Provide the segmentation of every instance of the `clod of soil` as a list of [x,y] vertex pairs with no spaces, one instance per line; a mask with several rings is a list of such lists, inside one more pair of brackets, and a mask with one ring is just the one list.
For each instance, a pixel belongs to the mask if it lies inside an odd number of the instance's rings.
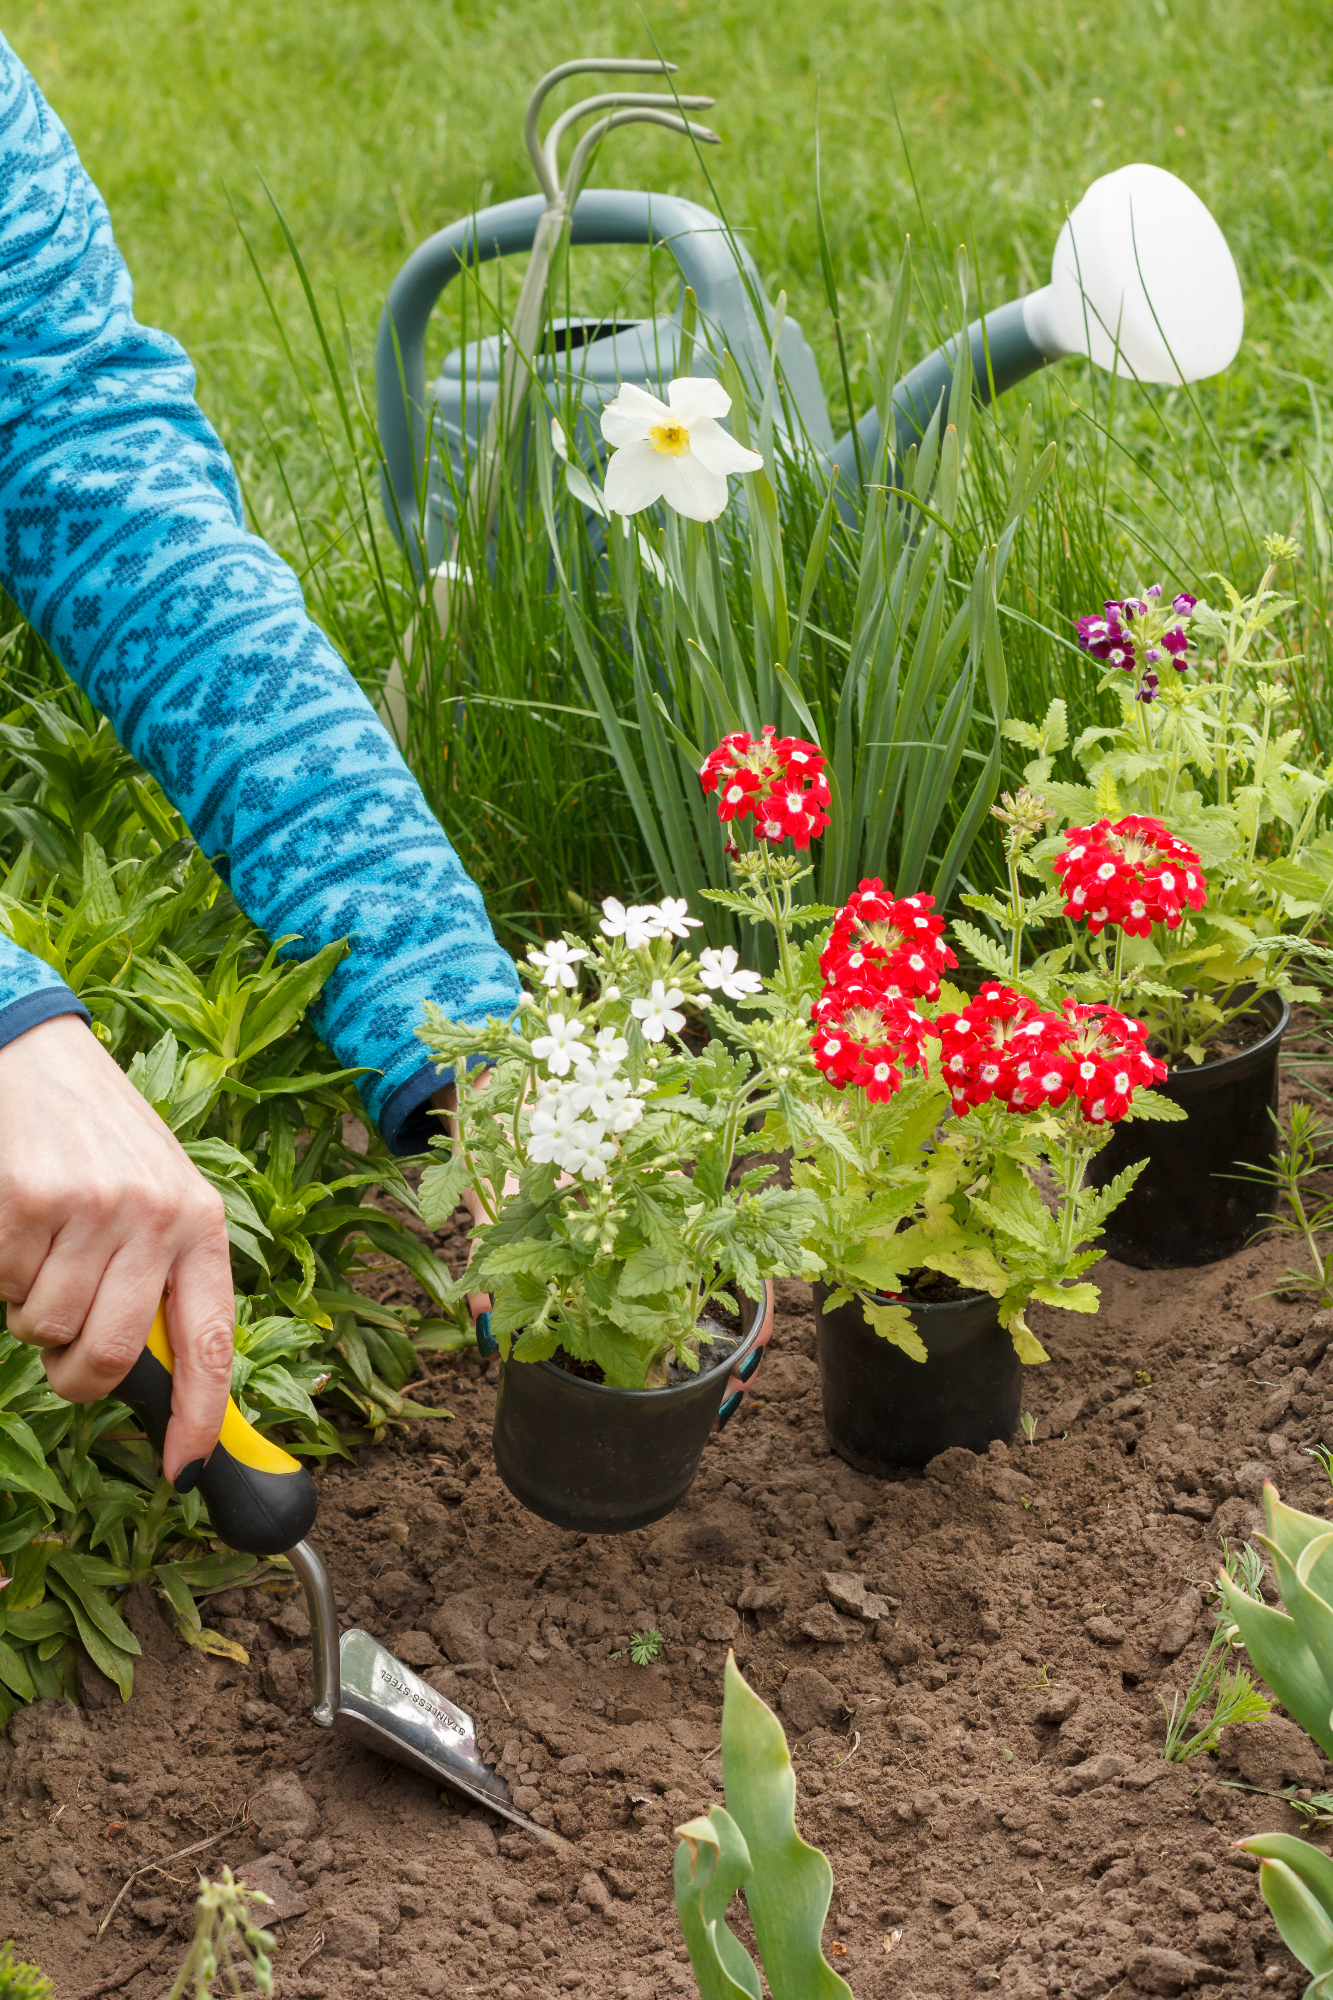
[[[497,1481],[488,1450],[495,1373],[473,1357],[436,1364],[429,1387],[452,1412],[322,1475],[321,1546],[345,1612],[469,1710],[521,1807],[572,1843],[560,1855],[416,1777],[317,1730],[309,1719],[310,1651],[299,1605],[283,1585],[214,1599],[209,1620],[251,1649],[248,1670],[180,1649],[146,1598],[129,1608],[145,1649],[132,1704],[91,1685],[87,1710],[46,1703],[18,1715],[0,1749],[0,1907],[19,1944],[68,2000],[163,1947],[121,1990],[132,2000],[159,2000],[185,1948],[197,1866],[259,1877],[279,1897],[277,1989],[283,2000],[342,2000],[376,1987],[400,1995],[647,2000],[694,1991],[671,1900],[672,1828],[721,1799],[720,1708],[726,1648],[781,1715],[793,1744],[801,1830],[828,1850],[837,1884],[824,1944],[860,2000],[998,1993],[1007,2000],[1187,1993],[1210,2000],[1301,1993],[1306,1978],[1281,1946],[1235,1837],[1300,1823],[1277,1789],[1326,1790],[1331,1773],[1300,1730],[1280,1716],[1183,1769],[1162,1762],[1163,1700],[1188,1683],[1212,1624],[1203,1596],[1221,1549],[1253,1533],[1266,1472],[1296,1505],[1331,1514],[1329,1481],[1302,1447],[1333,1434],[1333,1315],[1261,1297],[1288,1257],[1278,1244],[1200,1272],[1145,1274],[1103,1264],[1101,1317],[1039,1313],[1039,1335],[1056,1359],[1026,1378],[1037,1442],[941,1456],[920,1475],[876,1483],[831,1457],[823,1436],[808,1290],[783,1285],[773,1348],[739,1417],[707,1449],[697,1486],[675,1516],[621,1539],[568,1535],[524,1514]],[[631,1633],[655,1625],[666,1641],[659,1661],[641,1669],[627,1657]],[[100,1941],[96,1928],[127,1876],[138,1877]]]

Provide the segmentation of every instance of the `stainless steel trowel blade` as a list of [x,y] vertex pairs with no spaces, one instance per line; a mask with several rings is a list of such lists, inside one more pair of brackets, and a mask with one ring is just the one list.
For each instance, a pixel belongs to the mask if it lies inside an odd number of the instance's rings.
[[505,1782],[485,1764],[477,1747],[472,1719],[421,1679],[363,1630],[343,1632],[339,1646],[339,1693],[332,1721],[335,1729],[387,1757],[441,1781],[481,1805],[496,1812],[550,1845],[565,1847],[563,1839],[528,1818],[514,1806]]

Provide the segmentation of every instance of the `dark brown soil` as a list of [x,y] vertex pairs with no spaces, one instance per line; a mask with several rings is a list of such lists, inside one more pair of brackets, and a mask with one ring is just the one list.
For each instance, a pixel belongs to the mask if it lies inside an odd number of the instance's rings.
[[[1274,1024],[1257,1008],[1235,1018],[1216,1031],[1205,1042],[1204,1066],[1221,1062],[1253,1046],[1270,1033]],[[1152,1052],[1160,1058],[1164,1052],[1160,1043],[1153,1039],[1149,1045]],[[1196,1065],[1184,1062],[1177,1066],[1186,1071],[1192,1070]]]
[[[1288,1804],[1230,1786],[1326,1788],[1330,1774],[1296,1726],[1278,1719],[1184,1768],[1162,1762],[1162,1699],[1187,1684],[1211,1628],[1202,1597],[1220,1548],[1253,1532],[1266,1469],[1295,1504],[1331,1513],[1329,1481],[1301,1447],[1333,1432],[1333,1314],[1259,1297],[1288,1259],[1278,1244],[1197,1273],[1144,1274],[1105,1264],[1100,1318],[1038,1312],[1038,1332],[1056,1359],[1027,1376],[1037,1442],[945,1455],[920,1475],[878,1484],[831,1458],[823,1437],[808,1291],[782,1286],[774,1344],[740,1416],[708,1447],[698,1485],[674,1517],[622,1539],[564,1534],[523,1513],[496,1479],[488,1449],[494,1372],[473,1356],[436,1363],[428,1386],[453,1412],[325,1474],[317,1536],[345,1610],[471,1712],[521,1805],[572,1843],[559,1854],[311,1724],[304,1613],[281,1587],[215,1601],[214,1620],[252,1652],[248,1670],[181,1649],[146,1598],[129,1609],[145,1651],[132,1704],[93,1686],[87,1711],[46,1703],[18,1715],[0,1749],[0,1923],[69,2000],[162,1948],[122,1990],[133,2000],[161,2000],[183,1955],[195,1885],[194,1858],[163,1859],[222,1831],[199,1859],[284,1892],[276,1992],[325,2000],[361,1994],[646,2000],[693,1989],[671,1898],[672,1828],[720,1799],[719,1719],[726,1648],[786,1721],[798,1774],[800,1826],[829,1852],[837,1884],[825,1944],[860,2000],[923,2000],[995,1990],[1010,2000],[1193,1992],[1211,2000],[1303,1991],[1233,1840],[1246,1831],[1299,1825]],[[654,1625],[666,1641],[660,1661],[640,1669],[624,1655],[631,1632]],[[875,1623],[855,1614],[852,1577],[892,1602]],[[148,1864],[104,1933],[97,1926],[130,1871]]]

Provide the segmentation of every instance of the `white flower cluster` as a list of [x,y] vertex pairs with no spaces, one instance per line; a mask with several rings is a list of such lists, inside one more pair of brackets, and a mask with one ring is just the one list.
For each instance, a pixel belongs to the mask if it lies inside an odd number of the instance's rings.
[[[622,938],[629,949],[637,949],[657,939],[668,936],[685,939],[691,929],[702,927],[700,921],[688,915],[687,899],[667,897],[659,905],[625,906],[614,898],[604,899],[600,929],[608,939]],[[578,984],[577,964],[589,956],[587,948],[557,940],[540,947],[530,946],[527,954],[530,964],[539,972],[547,989],[573,990]]]
[[552,1162],[566,1172],[590,1181],[603,1179],[616,1153],[615,1138],[632,1130],[644,1115],[644,1105],[620,1070],[629,1044],[610,1027],[598,1031],[591,1047],[580,1046],[585,1025],[552,1012],[547,1018],[548,1034],[533,1041],[533,1052],[553,1074],[537,1083],[537,1102],[531,1117],[527,1150],[531,1162]]

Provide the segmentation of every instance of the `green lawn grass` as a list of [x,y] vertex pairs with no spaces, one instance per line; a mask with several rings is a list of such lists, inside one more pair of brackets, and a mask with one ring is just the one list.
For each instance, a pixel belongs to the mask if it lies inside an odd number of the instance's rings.
[[[230,204],[246,219],[281,301],[295,305],[293,279],[265,206],[264,181],[285,210],[321,295],[337,292],[363,354],[391,275],[418,240],[478,203],[531,191],[520,120],[529,85],[546,66],[575,53],[652,53],[650,34],[681,67],[682,88],[715,91],[723,147],[708,158],[725,207],[829,360],[814,224],[814,140],[818,97],[825,196],[850,333],[876,325],[903,233],[975,244],[977,268],[991,302],[1043,280],[1064,207],[1097,174],[1145,158],[1183,175],[1213,207],[1239,258],[1249,307],[1245,355],[1208,401],[1240,463],[1261,464],[1286,452],[1326,393],[1333,356],[1333,59],[1324,4],[1286,0],[1262,9],[1206,0],[1059,3],[765,0],[628,6],[399,0],[12,0],[4,28],[64,119],[109,204],[145,318],[171,329],[196,357],[205,406],[239,450],[255,443],[261,419],[299,427],[299,406],[239,238]],[[709,197],[696,161],[679,140],[625,132],[610,141],[595,178]]]
[[[144,318],[177,334],[199,367],[201,400],[236,456],[255,524],[308,573],[313,605],[362,678],[377,684],[411,604],[376,586],[354,495],[339,494],[316,423],[334,410],[294,271],[268,197],[281,206],[330,323],[346,322],[350,364],[369,390],[369,357],[384,290],[418,241],[475,206],[533,191],[520,125],[530,86],[548,66],[576,54],[664,54],[679,63],[682,90],[715,92],[722,145],[705,156],[714,189],[684,142],[649,130],[613,134],[592,177],[600,185],[645,185],[721,205],[750,242],[771,294],[784,287],[820,358],[837,429],[846,419],[815,233],[815,137],[858,408],[870,399],[864,340],[880,329],[904,236],[911,234],[919,288],[904,363],[928,351],[958,309],[947,290],[957,245],[965,244],[986,305],[1044,282],[1063,213],[1095,176],[1138,158],[1175,170],[1207,200],[1232,243],[1246,292],[1246,343],[1227,375],[1192,392],[1140,391],[1069,361],[1004,399],[998,450],[1031,399],[1040,435],[1060,441],[1060,473],[1018,547],[1007,587],[1014,713],[1030,713],[1061,691],[1090,719],[1091,681],[1068,646],[1072,615],[1118,585],[1194,582],[1223,566],[1248,583],[1262,532],[1294,529],[1306,547],[1303,582],[1313,602],[1303,707],[1323,754],[1333,754],[1333,677],[1328,668],[1333,577],[1322,499],[1333,342],[1333,72],[1325,5],[1284,0],[1263,10],[1207,0],[1031,5],[1015,0],[779,1],[656,0],[643,12],[603,4],[313,0],[13,0],[4,28],[65,120],[108,202]],[[431,688],[440,744],[422,781],[502,920],[548,928],[565,891],[626,887],[643,859],[595,727],[569,722],[540,777],[526,711],[486,710],[487,727],[448,740],[462,683],[445,679]],[[474,653],[464,679],[501,697],[587,699],[542,614],[543,577],[534,571],[487,663]],[[621,286],[643,297],[637,252],[575,253],[575,309],[605,310]],[[436,357],[456,342],[462,287],[454,286],[434,329]],[[307,404],[249,258],[252,250],[306,378]]]

